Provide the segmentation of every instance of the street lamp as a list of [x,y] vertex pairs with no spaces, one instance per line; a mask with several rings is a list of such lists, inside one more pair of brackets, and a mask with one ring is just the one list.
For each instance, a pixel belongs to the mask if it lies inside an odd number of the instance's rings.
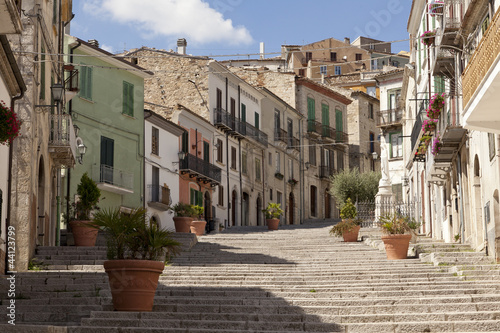
[[77,162],[78,160],[79,164],[83,164],[83,156],[85,155],[87,147],[84,144],[82,139],[78,137],[77,140],[77,148],[79,156],[77,158]]
[[184,159],[186,155],[187,154],[183,151],[179,151],[178,154],[179,161],[184,160]]
[[64,90],[64,86],[60,83],[56,83],[51,86],[51,93],[53,100],[57,103],[61,102],[63,98]]

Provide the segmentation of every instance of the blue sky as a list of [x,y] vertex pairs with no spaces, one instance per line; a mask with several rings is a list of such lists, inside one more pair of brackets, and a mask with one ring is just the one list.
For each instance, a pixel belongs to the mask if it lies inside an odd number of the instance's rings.
[[[115,53],[143,46],[175,50],[177,38],[186,38],[188,43],[187,50],[188,54],[209,56],[259,53],[259,42],[265,42],[266,53],[279,52],[282,44],[305,44],[332,37],[341,40],[345,37],[350,37],[352,41],[360,35],[387,41],[404,40],[409,38],[406,30],[411,4],[410,0],[218,0],[86,0],[75,2],[73,11],[76,15],[71,24],[71,34],[84,40],[97,39],[101,47]],[[408,41],[393,44],[393,52],[408,50]]]

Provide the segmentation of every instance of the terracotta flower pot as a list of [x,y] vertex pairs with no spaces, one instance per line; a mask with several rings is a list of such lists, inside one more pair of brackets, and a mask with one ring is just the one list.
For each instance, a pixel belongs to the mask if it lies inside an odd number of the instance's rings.
[[268,226],[268,230],[277,230],[279,225],[279,219],[266,219],[267,224]]
[[71,227],[74,239],[75,246],[95,246],[96,241],[99,230],[88,225],[93,221],[71,221],[69,223]]
[[411,240],[411,235],[407,234],[392,234],[390,235],[385,235],[381,237],[381,238],[384,243],[386,251],[387,259],[391,260],[402,259],[406,259],[409,246],[410,238]]
[[191,232],[192,233],[197,234],[195,235],[200,236],[204,235],[205,231],[206,223],[208,222],[199,220],[197,221],[193,221],[190,228]]
[[118,311],[152,311],[154,301],[154,297],[160,275],[165,267],[164,262],[160,261],[144,260],[130,260],[109,260],[104,262],[104,267],[109,279],[109,283],[112,295],[114,309]]
[[342,234],[345,243],[346,242],[357,242],[359,231],[361,227],[362,226],[357,226],[349,232],[346,232]]
[[193,218],[189,217],[173,217],[176,232],[190,233],[190,227],[193,220]]

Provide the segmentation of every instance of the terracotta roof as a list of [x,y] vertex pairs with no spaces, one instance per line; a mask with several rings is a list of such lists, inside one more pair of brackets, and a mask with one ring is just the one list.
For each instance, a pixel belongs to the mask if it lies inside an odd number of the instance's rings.
[[352,100],[339,93],[334,91],[328,87],[322,84],[317,83],[307,78],[303,77],[296,77],[295,80],[296,84],[301,85],[303,85],[311,89],[321,93],[342,103],[346,105],[352,104]]

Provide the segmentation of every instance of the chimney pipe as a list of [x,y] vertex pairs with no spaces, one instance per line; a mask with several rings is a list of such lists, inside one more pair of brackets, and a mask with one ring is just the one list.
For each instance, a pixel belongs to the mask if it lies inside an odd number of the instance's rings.
[[92,45],[92,46],[99,47],[99,42],[95,39],[92,39],[88,40],[88,43]]
[[350,41],[350,38],[349,37],[345,37],[344,39],[344,43],[348,44],[352,43]]
[[186,52],[187,42],[185,38],[179,38],[177,41],[177,53],[184,55],[186,54]]
[[265,58],[265,46],[264,42],[261,42],[260,45],[260,58],[261,60]]

